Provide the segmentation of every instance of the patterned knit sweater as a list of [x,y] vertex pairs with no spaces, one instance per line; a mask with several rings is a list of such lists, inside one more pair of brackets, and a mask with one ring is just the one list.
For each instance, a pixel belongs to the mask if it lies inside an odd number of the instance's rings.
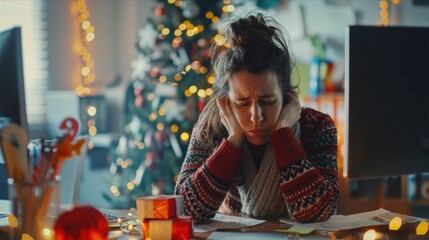
[[[303,108],[299,122],[301,127],[300,144],[290,128],[282,128],[273,133],[270,143],[274,150],[278,170],[282,178],[279,188],[283,196],[288,212],[288,216],[283,216],[299,222],[314,222],[327,220],[335,211],[339,200],[339,188],[337,164],[337,134],[335,124],[329,116],[309,108]],[[232,211],[241,212],[242,205],[239,193],[235,184],[239,174],[238,170],[244,154],[243,150],[236,148],[224,139],[214,139],[218,144],[217,149],[208,149],[203,142],[198,142],[192,138],[176,184],[175,193],[184,197],[184,209],[187,214],[192,216],[198,222],[202,222],[213,217],[223,203]]]

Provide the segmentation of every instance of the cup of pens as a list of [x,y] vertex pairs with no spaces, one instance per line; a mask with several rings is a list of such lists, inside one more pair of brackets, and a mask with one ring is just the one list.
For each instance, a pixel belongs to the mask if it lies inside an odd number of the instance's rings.
[[67,118],[61,123],[60,128],[65,132],[63,136],[50,140],[41,139],[28,142],[25,132],[17,124],[10,124],[2,128],[0,132],[0,142],[9,176],[8,182],[9,186],[9,198],[12,203],[12,209],[11,213],[8,217],[9,226],[11,227],[12,239],[43,240],[54,239],[54,234],[53,227],[57,218],[61,213],[60,186],[60,172],[64,162],[76,156],[85,155],[81,151],[84,147],[86,143],[85,139],[74,140],[78,130],[78,122],[72,118]]
[[52,180],[37,182],[17,182],[10,178],[8,179],[9,189],[9,197],[12,201],[12,215],[9,216],[12,233],[12,239],[39,239],[46,240],[54,238],[54,234],[53,229],[55,221],[61,212],[60,202],[59,185],[58,177]]

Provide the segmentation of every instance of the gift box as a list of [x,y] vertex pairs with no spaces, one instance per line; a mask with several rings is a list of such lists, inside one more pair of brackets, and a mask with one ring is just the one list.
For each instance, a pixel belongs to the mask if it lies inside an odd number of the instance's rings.
[[149,196],[141,197],[136,199],[136,204],[138,217],[140,220],[149,219],[168,219],[176,217],[183,214],[183,197],[176,195],[160,195],[158,196]]
[[191,239],[193,226],[192,223],[192,217],[188,216],[181,216],[171,219],[166,220],[148,219],[144,220],[142,224],[143,226],[143,239],[160,240],[187,240]]

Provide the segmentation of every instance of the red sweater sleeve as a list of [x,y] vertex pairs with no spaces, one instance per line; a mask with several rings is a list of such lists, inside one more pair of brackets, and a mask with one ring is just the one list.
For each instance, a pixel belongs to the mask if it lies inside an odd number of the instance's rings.
[[219,146],[207,160],[206,163],[207,168],[211,174],[213,174],[215,178],[225,183],[231,184],[233,181],[241,160],[244,154],[242,150],[235,147],[226,140],[224,138]]
[[281,128],[273,133],[271,140],[276,156],[278,169],[281,170],[287,167],[296,161],[304,158],[308,155],[296,139],[291,129],[292,128]]

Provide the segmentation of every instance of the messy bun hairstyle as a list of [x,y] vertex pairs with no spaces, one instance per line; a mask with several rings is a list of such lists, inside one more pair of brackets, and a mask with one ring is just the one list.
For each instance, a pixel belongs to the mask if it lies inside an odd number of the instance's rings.
[[[229,86],[228,82],[232,74],[241,71],[246,71],[252,74],[256,74],[268,70],[273,71],[277,76],[278,82],[284,96],[289,91],[295,87],[291,85],[291,76],[292,62],[291,58],[282,28],[273,18],[258,13],[255,15],[250,15],[244,18],[240,18],[228,24],[222,32],[226,41],[226,45],[220,46],[214,43],[211,48],[213,73],[216,79],[216,83],[213,87],[213,92],[194,129],[193,136],[197,140],[207,139],[211,141],[221,140],[223,137],[227,137],[227,133],[220,120],[219,111],[216,103],[216,99],[229,94]],[[217,142],[212,142],[207,144],[213,148]]]

